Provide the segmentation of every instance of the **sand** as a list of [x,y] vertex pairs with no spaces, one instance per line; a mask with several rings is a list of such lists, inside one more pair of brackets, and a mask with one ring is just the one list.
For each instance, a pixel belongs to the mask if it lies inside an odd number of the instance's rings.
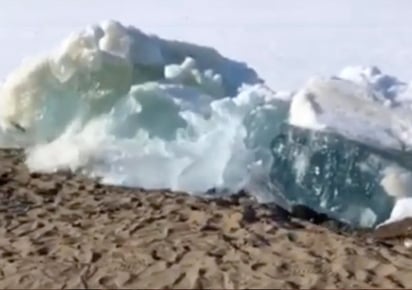
[[289,216],[275,207],[258,205],[243,194],[224,199],[207,200],[168,191],[149,191],[101,186],[97,182],[69,174],[61,173],[49,175],[30,174],[24,165],[21,152],[14,150],[1,150],[0,158],[0,288],[107,288],[164,288],[212,288],[216,289],[265,288],[395,288],[412,287],[412,251],[403,246],[403,235],[383,229],[379,233],[336,231],[330,223],[321,221],[318,225]]

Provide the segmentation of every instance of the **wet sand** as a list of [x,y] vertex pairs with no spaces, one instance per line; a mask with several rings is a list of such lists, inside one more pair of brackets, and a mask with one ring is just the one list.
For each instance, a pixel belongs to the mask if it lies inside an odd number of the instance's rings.
[[207,200],[168,191],[150,191],[102,186],[91,180],[65,173],[46,175],[29,173],[23,163],[22,153],[15,150],[0,150],[0,288],[111,288],[198,288],[230,289],[249,288],[412,288],[412,251],[403,246],[403,235],[399,225],[372,233],[337,232],[326,222],[322,221],[316,224],[289,216],[275,207],[258,205],[243,194],[224,199]]

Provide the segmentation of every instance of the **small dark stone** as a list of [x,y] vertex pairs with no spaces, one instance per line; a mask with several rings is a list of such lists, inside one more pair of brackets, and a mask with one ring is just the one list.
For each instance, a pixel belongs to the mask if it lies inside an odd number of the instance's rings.
[[204,225],[199,229],[202,231],[219,231],[219,228],[216,226],[212,224],[208,223]]
[[32,172],[31,174],[30,172],[30,177],[34,179],[37,179],[41,177],[41,174],[40,174],[36,172]]
[[44,256],[48,254],[49,252],[48,248],[46,247],[41,247],[41,248],[37,250],[37,253],[42,256]]
[[213,200],[216,205],[223,207],[229,207],[233,205],[233,202],[230,200],[223,198],[217,198]]
[[207,196],[208,195],[213,195],[211,196],[216,195],[217,191],[218,190],[214,187],[209,189],[206,191]]
[[287,235],[288,240],[292,242],[296,242],[297,238],[295,234],[291,232],[290,231]]
[[292,206],[291,211],[292,216],[296,217],[297,218],[312,222],[312,223],[316,224],[320,224],[330,220],[332,219],[327,215],[323,213],[319,213],[312,209],[304,205],[297,204]]
[[331,219],[323,223],[321,223],[321,225],[336,233],[343,234],[343,233],[348,234],[357,234],[359,230],[357,231],[350,225],[339,221],[337,220]]
[[3,258],[8,258],[13,256],[14,254],[15,253],[8,251],[6,251],[2,253],[1,256]]
[[266,204],[266,207],[269,208],[271,214],[271,218],[276,221],[289,221],[291,216],[289,211],[281,207],[274,203],[269,203],[271,204]]
[[254,209],[252,205],[245,205],[243,209],[243,212],[242,221],[246,223],[253,223],[258,221],[259,220],[257,216],[256,210]]

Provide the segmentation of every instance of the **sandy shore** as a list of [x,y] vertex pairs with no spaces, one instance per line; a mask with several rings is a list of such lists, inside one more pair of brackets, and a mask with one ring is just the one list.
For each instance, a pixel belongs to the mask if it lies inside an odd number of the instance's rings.
[[93,181],[63,173],[51,175],[29,174],[22,161],[21,151],[3,150],[0,155],[0,288],[147,288],[226,288],[391,288],[412,287],[412,251],[403,246],[398,227],[383,231],[373,237],[368,233],[339,233],[324,225],[319,225],[290,217],[278,209],[255,204],[245,196],[208,201],[178,193],[126,189],[101,186]]

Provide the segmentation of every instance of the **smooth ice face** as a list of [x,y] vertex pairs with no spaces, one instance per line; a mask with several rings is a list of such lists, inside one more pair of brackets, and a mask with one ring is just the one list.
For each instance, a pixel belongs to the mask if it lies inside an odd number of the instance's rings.
[[366,146],[346,139],[336,134],[318,132],[286,125],[282,131],[272,142],[272,154],[274,158],[270,176],[273,183],[281,186],[282,190],[286,193],[289,201],[304,204],[355,224],[367,227],[373,226],[377,222],[381,222],[389,216],[391,208],[389,204],[393,204],[392,198],[388,196],[380,184],[382,170],[391,162],[374,153]]

